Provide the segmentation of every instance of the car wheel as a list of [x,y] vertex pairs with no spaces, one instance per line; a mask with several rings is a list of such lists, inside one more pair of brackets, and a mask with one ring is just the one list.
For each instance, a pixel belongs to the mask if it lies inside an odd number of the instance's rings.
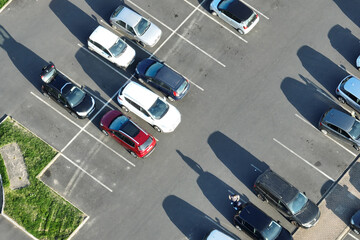
[[162,131],[158,126],[154,125],[153,128],[158,132],[162,132]]
[[355,229],[353,229],[354,233],[358,234],[359,236],[359,230]]
[[129,112],[128,108],[122,105],[121,108],[124,112]]
[[240,231],[242,231],[241,227],[237,225],[235,225],[235,228],[239,230]]
[[144,80],[142,78],[138,78],[138,79],[140,83],[144,83]]
[[259,193],[258,192],[257,196],[261,201],[265,201],[265,198]]
[[112,27],[114,30],[117,30],[117,28],[115,24],[113,24]]
[[345,101],[343,97],[339,96],[338,95],[338,99],[343,105],[345,102]]
[[138,42],[140,46],[141,45],[143,47],[147,46],[146,45],[146,44],[140,41]]
[[328,130],[322,129],[321,128],[321,132],[325,135],[327,135],[328,132],[326,131]]
[[295,227],[299,227],[299,224],[295,221],[291,221],[291,224],[295,226]]
[[78,118],[79,118],[77,114],[73,112],[70,112],[71,115],[77,119]]
[[130,151],[130,154],[135,158],[139,157],[132,151]]
[[215,11],[211,11],[211,13],[213,16],[217,16],[217,13]]
[[109,135],[108,132],[103,129],[102,132],[105,136],[108,136]]
[[173,102],[175,100],[170,96],[168,96],[169,101]]
[[242,36],[244,33],[244,31],[240,29],[237,29],[237,30]]
[[354,149],[357,151],[359,151],[360,149],[358,145],[353,145]]
[[47,94],[49,93],[43,92],[43,96],[48,97],[46,98],[50,98],[51,97]]

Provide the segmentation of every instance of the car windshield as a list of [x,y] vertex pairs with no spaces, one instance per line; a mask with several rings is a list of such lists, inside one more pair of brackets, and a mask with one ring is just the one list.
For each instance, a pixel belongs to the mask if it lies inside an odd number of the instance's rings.
[[159,119],[161,119],[167,112],[169,108],[169,105],[167,104],[159,98],[158,98],[152,106],[148,110],[153,117],[158,120]]
[[234,0],[224,0],[220,2],[218,6],[218,9],[225,10],[227,9],[232,2],[234,2]]
[[152,142],[153,140],[153,139],[150,135],[149,138],[145,141],[146,142],[142,144],[139,148],[140,151],[142,151],[148,148]]
[[288,205],[289,210],[293,213],[291,214],[296,214],[304,207],[308,200],[308,199],[303,193],[299,192],[292,200]]
[[176,91],[178,94],[181,94],[185,89],[188,83],[187,81],[184,81]]
[[155,78],[155,77],[158,72],[163,66],[163,64],[159,62],[156,62],[150,66],[147,70],[145,74],[148,77]]
[[125,50],[127,46],[125,42],[124,42],[119,38],[113,46],[109,49],[111,53],[114,57],[116,57],[123,53]]
[[130,120],[126,117],[127,116],[122,115],[118,117],[113,120],[110,125],[109,128],[113,130],[119,130],[122,126],[123,125]]
[[75,86],[74,85],[68,93],[67,93],[65,97],[68,102],[72,108],[76,107],[79,103],[81,103],[85,96],[86,95],[84,91],[79,88]]
[[264,229],[261,233],[264,238],[264,239],[268,240],[272,240],[277,238],[279,235],[282,229],[282,228],[279,224],[272,220],[268,227]]
[[350,136],[354,139],[359,139],[360,137],[360,122],[359,122],[355,120],[353,125],[350,131],[349,132]]
[[149,21],[143,18],[139,21],[139,23],[135,26],[135,30],[140,36],[144,34],[150,26],[152,24]]

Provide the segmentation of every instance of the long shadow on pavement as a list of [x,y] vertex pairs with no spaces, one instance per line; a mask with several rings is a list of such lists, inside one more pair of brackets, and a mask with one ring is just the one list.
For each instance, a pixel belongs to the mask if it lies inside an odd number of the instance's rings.
[[217,131],[208,136],[208,143],[219,160],[232,172],[234,176],[238,178],[246,187],[252,191],[252,187],[257,177],[269,167],[267,164],[259,160],[231,139],[222,133]]
[[109,23],[109,20],[111,15],[114,11],[120,4],[125,5],[124,0],[107,0],[105,5],[104,2],[105,1],[91,0],[85,0],[87,4],[91,7],[91,9],[99,15],[105,22]]
[[345,15],[356,25],[359,27],[360,27],[360,17],[359,13],[360,9],[360,1],[355,0],[351,1],[338,0],[334,0],[334,1]]
[[[360,162],[357,162],[350,168],[349,173],[350,179],[350,183],[355,187],[358,192],[360,192]],[[360,204],[359,207],[360,209]]]

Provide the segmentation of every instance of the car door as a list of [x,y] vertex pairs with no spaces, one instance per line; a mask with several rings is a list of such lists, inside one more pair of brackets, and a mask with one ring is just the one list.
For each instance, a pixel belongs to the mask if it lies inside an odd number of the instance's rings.
[[115,136],[115,138],[121,145],[127,149],[132,150],[135,146],[134,142],[126,136],[124,135],[120,132],[116,131],[112,131],[113,136]]
[[121,20],[117,20],[115,23],[117,29],[119,29],[123,32],[126,32],[127,34],[128,30],[126,28],[126,24],[125,22]]
[[225,10],[221,10],[221,14],[222,13],[220,18],[221,18],[226,22],[236,29],[237,29],[241,26],[238,25],[240,24],[238,23],[233,19],[236,19],[235,16],[234,16],[229,12]]
[[328,123],[326,124],[328,128],[329,129],[331,134],[344,143],[352,146],[353,144],[353,140],[351,138],[345,131],[338,127],[332,124]]
[[138,116],[147,122],[151,124],[153,124],[153,120],[147,112],[146,110],[145,110],[139,105],[130,99],[126,97],[125,96],[125,100],[129,103],[129,110],[131,111]]
[[126,31],[129,32],[127,33],[133,37],[137,38],[137,36],[134,29],[129,25],[127,23],[126,27]]
[[97,42],[93,42],[93,43],[95,46],[94,50],[100,55],[106,59],[111,60],[109,61],[114,62],[114,59],[113,61],[112,56],[108,50],[98,43]]
[[347,102],[349,105],[357,111],[360,112],[360,99],[359,99],[352,94],[344,90],[344,92],[347,96],[348,97]]

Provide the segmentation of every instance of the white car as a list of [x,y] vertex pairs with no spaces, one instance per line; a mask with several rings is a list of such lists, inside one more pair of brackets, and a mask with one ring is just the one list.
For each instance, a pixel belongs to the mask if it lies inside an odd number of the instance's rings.
[[127,43],[118,36],[105,28],[99,25],[93,32],[90,36],[88,40],[88,47],[90,50],[95,52],[119,67],[126,69],[128,66],[134,62],[136,53],[134,49],[130,47]]
[[133,38],[137,40],[140,44],[145,45],[152,47],[158,42],[162,34],[161,29],[151,22],[132,10],[122,5],[120,5],[112,14],[110,18],[110,23],[114,29],[117,29],[127,33]]
[[158,132],[170,132],[174,131],[181,121],[181,115],[179,111],[173,106],[166,102],[166,98],[161,98],[153,92],[137,83],[132,81],[129,81],[120,88],[117,99],[120,105],[122,110],[126,112],[131,111],[154,127]]
[[356,67],[359,71],[360,69],[360,56],[358,56],[358,58],[356,60]]

